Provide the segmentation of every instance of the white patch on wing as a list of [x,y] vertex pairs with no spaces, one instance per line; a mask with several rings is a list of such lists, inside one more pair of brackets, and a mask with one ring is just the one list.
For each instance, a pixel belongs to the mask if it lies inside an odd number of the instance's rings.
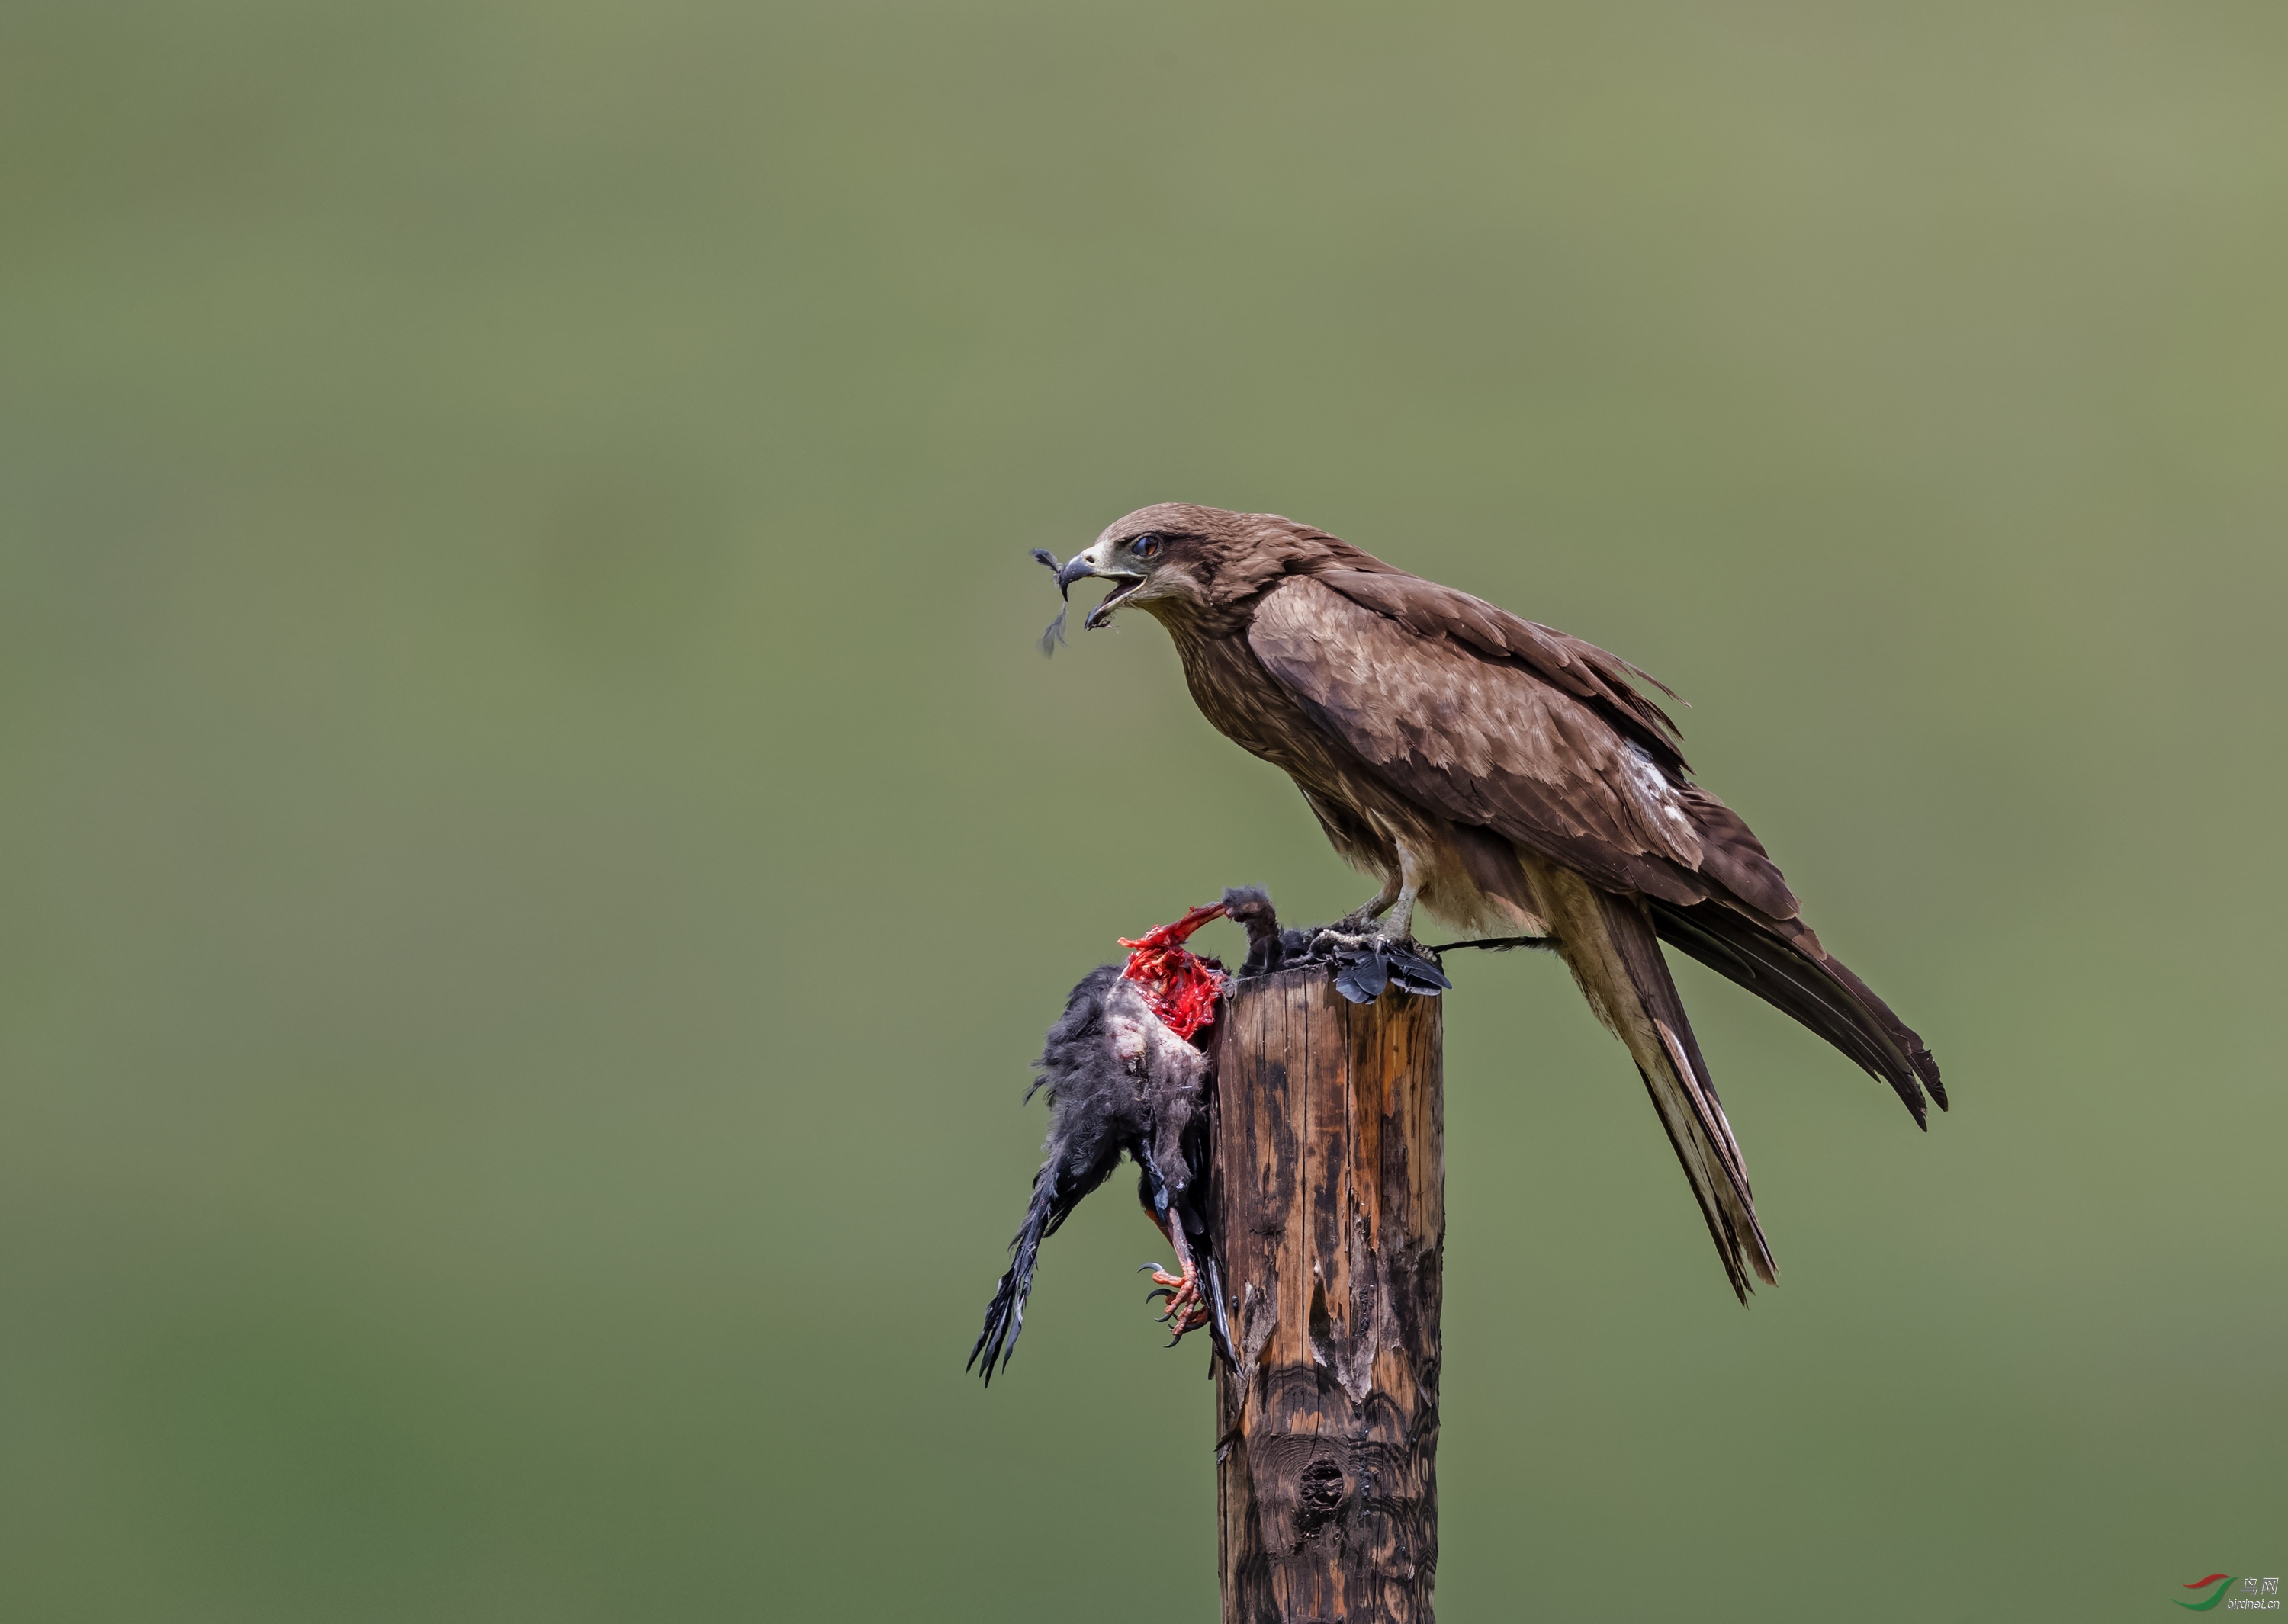
[[1652,827],[1659,827],[1657,820],[1664,816],[1679,830],[1687,847],[1688,859],[1696,864],[1699,853],[1696,828],[1688,814],[1681,809],[1676,790],[1641,744],[1631,740],[1620,757],[1625,787],[1641,811],[1656,820]]

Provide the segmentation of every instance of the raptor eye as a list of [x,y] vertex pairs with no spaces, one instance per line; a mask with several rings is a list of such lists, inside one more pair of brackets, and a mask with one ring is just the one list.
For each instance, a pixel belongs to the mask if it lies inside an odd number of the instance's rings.
[[1162,538],[1156,535],[1148,533],[1134,538],[1131,544],[1132,553],[1138,558],[1148,558],[1157,556],[1163,546]]

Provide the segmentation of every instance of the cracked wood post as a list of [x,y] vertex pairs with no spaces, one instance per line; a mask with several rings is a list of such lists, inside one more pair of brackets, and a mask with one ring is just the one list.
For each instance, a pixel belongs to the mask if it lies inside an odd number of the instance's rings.
[[1226,1624],[1428,1623],[1437,1545],[1435,1485],[1443,1222],[1442,1001],[1388,992],[1370,1006],[1345,1002],[1322,966],[1241,982],[1219,1027],[1211,1226],[1243,1380],[1218,1367],[1221,1616]]

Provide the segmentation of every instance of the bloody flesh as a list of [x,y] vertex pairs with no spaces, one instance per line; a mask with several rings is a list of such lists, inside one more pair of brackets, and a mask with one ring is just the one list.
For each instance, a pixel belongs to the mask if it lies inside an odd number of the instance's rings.
[[1202,925],[1226,914],[1219,904],[1194,907],[1177,922],[1155,928],[1139,939],[1118,939],[1119,945],[1132,949],[1122,977],[1140,986],[1155,1012],[1177,1036],[1188,1041],[1214,1018],[1215,1008],[1227,978],[1219,961],[1195,955],[1182,945]]

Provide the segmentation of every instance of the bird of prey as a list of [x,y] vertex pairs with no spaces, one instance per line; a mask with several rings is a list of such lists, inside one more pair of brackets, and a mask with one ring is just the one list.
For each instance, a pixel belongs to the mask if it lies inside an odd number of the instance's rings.
[[1740,816],[1692,780],[1675,725],[1643,685],[1674,693],[1632,664],[1587,643],[1397,568],[1324,531],[1278,516],[1170,503],[1123,517],[1057,572],[1061,589],[1093,576],[1115,584],[1083,624],[1096,630],[1132,606],[1157,619],[1172,637],[1195,702],[1219,732],[1291,776],[1337,851],[1381,885],[1347,925],[1405,942],[1417,904],[1462,928],[1553,939],[1589,1004],[1633,1058],[1693,1190],[1734,1289],[1745,1303],[1753,1276],[1776,1284],[1776,1268],[1756,1217],[1744,1162],[1659,947],[1664,941],[1773,1003],[1894,1089],[1926,1128],[1925,1089],[1943,1109],[1947,1099],[1930,1050],[1860,978],[1821,946],[1779,870]]

